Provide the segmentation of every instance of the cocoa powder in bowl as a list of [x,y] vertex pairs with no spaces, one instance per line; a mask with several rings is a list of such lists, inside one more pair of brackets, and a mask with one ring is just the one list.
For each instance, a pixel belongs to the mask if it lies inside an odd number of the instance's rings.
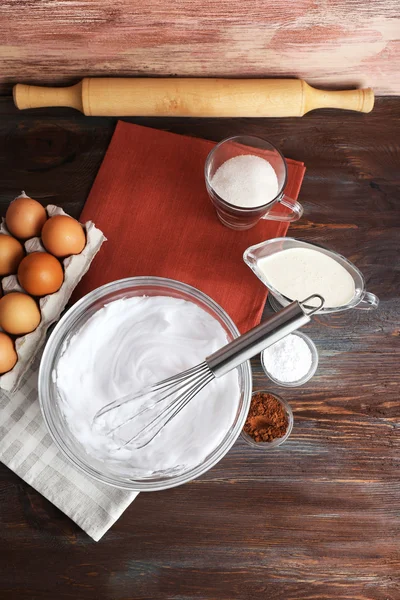
[[288,430],[289,426],[289,418],[288,411],[282,401],[272,394],[265,392],[255,392],[252,397],[251,405],[244,427],[243,431],[256,442],[263,442],[272,443],[275,441],[279,443],[279,439],[284,437]]

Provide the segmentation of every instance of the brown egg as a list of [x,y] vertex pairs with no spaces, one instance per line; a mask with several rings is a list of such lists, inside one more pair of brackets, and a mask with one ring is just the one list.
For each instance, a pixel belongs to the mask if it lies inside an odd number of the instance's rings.
[[6,225],[11,234],[18,238],[25,240],[32,237],[39,236],[43,226],[47,218],[47,214],[43,206],[35,200],[25,197],[20,197],[11,202],[6,213]]
[[44,296],[58,291],[62,284],[64,276],[62,267],[59,261],[53,256],[45,252],[35,252],[26,256],[21,262],[18,269],[18,279],[20,284],[26,292],[34,296]]
[[0,234],[0,276],[3,276],[13,274],[17,272],[18,266],[24,256],[24,251],[23,247],[19,241],[12,237],[4,234]]
[[31,332],[35,330],[39,324],[41,319],[40,311],[34,299],[26,294],[18,292],[12,292],[0,298],[0,327],[8,333],[16,335],[23,335]]
[[86,238],[83,228],[80,223],[71,217],[63,215],[58,215],[49,219],[45,224],[42,231],[42,241],[44,246],[50,253],[59,258],[79,254],[83,250],[86,244]]
[[13,341],[6,333],[0,332],[0,374],[3,374],[11,370],[15,365],[18,359],[17,353],[16,353]]

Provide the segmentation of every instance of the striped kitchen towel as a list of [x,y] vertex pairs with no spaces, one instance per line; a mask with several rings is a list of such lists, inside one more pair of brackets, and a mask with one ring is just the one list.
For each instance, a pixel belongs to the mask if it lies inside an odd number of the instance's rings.
[[43,420],[39,404],[37,386],[40,357],[38,356],[27,373],[18,391],[11,394],[0,391],[0,460],[8,467],[78,524],[90,536],[97,542],[122,514],[136,496],[138,492],[127,492],[96,481],[86,476],[70,464],[53,442]]

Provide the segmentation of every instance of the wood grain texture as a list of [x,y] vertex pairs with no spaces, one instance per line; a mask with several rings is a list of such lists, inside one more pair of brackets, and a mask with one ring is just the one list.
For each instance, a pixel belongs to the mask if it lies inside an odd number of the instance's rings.
[[[246,600],[400,600],[400,408],[399,393],[400,317],[399,208],[400,186],[400,99],[377,99],[376,109],[369,115],[325,111],[297,119],[233,120],[129,119],[135,123],[216,140],[238,133],[265,135],[289,157],[305,161],[307,172],[299,198],[305,206],[305,218],[291,227],[289,234],[332,247],[351,258],[365,274],[368,288],[382,299],[378,312],[351,311],[317,319],[305,328],[318,346],[321,364],[313,380],[300,389],[283,389],[269,383],[261,371],[259,360],[253,360],[255,389],[266,388],[281,394],[294,408],[295,426],[290,439],[279,451],[268,454],[251,449],[241,439],[218,465],[198,480],[174,490],[140,495],[105,537],[97,545],[61,513],[7,469],[0,465],[0,599],[5,600]],[[0,101],[0,207],[3,215],[8,203],[22,188],[44,203],[56,203],[78,217],[116,123],[114,119],[84,117],[75,112],[59,109],[19,113],[6,98]]]
[[117,0],[106,2],[102,0],[3,0],[0,7],[0,54],[2,61],[0,80],[3,91],[8,91],[13,83],[67,83],[88,75],[133,75],[230,76],[234,77],[297,76],[317,85],[374,87],[377,94],[400,94],[400,14],[397,0],[376,0],[369,2],[342,0],[299,0],[295,3],[284,0],[259,0],[251,2],[198,0],[159,1]]

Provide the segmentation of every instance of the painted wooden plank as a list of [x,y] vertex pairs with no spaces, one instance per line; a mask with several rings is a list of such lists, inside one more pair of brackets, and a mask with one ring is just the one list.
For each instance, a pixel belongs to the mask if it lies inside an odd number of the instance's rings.
[[254,0],[250,2],[198,0],[149,0],[145,3],[138,0],[3,0],[0,7],[0,92],[9,93],[12,84],[18,81],[30,83],[69,83],[85,75],[116,75],[247,76],[295,76],[303,78],[313,85],[340,86],[373,86],[377,94],[400,94],[400,13],[398,0],[376,0],[369,2],[354,0],[299,0],[295,3],[284,0]]

